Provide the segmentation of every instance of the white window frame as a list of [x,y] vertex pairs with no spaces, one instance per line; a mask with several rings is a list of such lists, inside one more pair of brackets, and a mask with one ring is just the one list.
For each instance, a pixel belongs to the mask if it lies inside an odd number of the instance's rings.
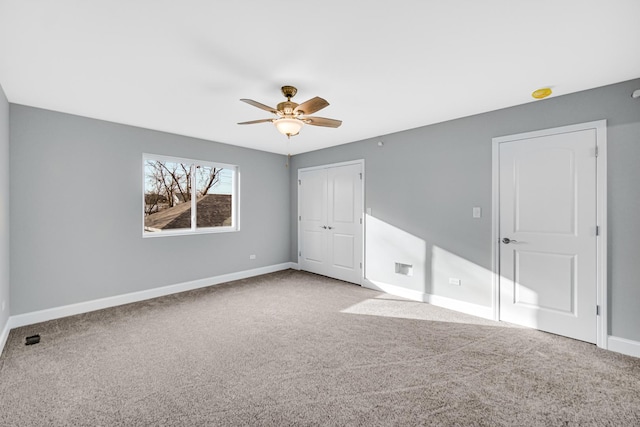
[[[236,165],[178,157],[143,153],[142,160],[142,238],[149,238],[201,234],[205,234],[235,232],[240,230],[239,217],[239,186],[240,174],[239,167]],[[147,161],[156,161],[180,163],[186,163],[191,164],[192,169],[190,185],[192,189],[196,188],[196,181],[195,167],[200,166],[216,168],[231,169],[233,173],[231,187],[232,215],[232,226],[204,227],[197,227],[196,221],[197,217],[197,197],[191,197],[191,229],[183,229],[167,230],[159,232],[146,232],[144,224],[145,216],[145,206],[146,180],[145,167]]]

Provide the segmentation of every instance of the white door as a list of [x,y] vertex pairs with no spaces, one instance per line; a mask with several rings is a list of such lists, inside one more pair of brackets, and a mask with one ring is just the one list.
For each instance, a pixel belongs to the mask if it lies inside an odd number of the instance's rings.
[[327,174],[326,169],[303,171],[299,172],[299,216],[300,224],[299,231],[300,235],[299,260],[300,268],[318,274],[326,274],[327,266],[327,187]]
[[499,315],[502,320],[589,342],[595,343],[597,330],[597,256],[596,153],[597,141],[595,128],[556,134],[504,142],[499,145],[500,291]]
[[362,165],[358,163],[310,170],[299,171],[299,201],[300,241],[299,264],[301,269],[355,283],[360,284],[362,273]]

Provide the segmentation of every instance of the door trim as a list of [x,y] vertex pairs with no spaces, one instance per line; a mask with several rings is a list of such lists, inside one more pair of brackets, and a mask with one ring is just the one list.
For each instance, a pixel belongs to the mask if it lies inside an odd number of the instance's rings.
[[596,144],[598,151],[596,159],[596,221],[599,228],[599,232],[596,242],[597,250],[596,271],[596,300],[600,310],[596,320],[596,345],[601,348],[607,349],[608,321],[607,280],[607,144],[606,119],[589,122],[535,131],[492,138],[492,296],[493,320],[499,320],[499,281],[500,261],[499,228],[500,221],[499,212],[500,201],[499,196],[499,148],[501,143],[538,137],[591,129],[596,129]]
[[[362,173],[361,186],[361,202],[362,211],[360,212],[362,220],[361,251],[362,257],[360,261],[362,266],[358,285],[362,286],[364,278],[366,254],[365,251],[365,241],[366,235],[365,230],[366,224],[364,212],[365,208],[365,182],[366,178],[365,167],[365,159],[358,159],[356,160],[348,161],[302,168],[297,169],[297,178],[298,182],[297,191],[297,216],[300,217],[301,206],[300,205],[300,187],[299,182],[301,178],[301,173],[309,171],[317,170],[350,165],[360,165]],[[298,251],[297,262],[298,266],[300,266],[301,234],[301,223],[299,219],[297,221],[297,253]]]

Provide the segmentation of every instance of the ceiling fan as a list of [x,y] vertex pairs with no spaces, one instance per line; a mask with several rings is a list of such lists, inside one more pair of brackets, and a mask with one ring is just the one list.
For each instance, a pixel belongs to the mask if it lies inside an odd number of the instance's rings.
[[325,99],[319,97],[315,97],[300,104],[290,101],[298,93],[296,88],[292,86],[283,86],[281,89],[283,94],[288,100],[278,104],[276,109],[250,99],[240,99],[244,102],[276,115],[276,118],[256,120],[238,123],[241,125],[270,122],[274,124],[278,130],[289,138],[298,134],[304,124],[326,127],[337,128],[343,123],[340,120],[310,116],[308,116],[330,105]]

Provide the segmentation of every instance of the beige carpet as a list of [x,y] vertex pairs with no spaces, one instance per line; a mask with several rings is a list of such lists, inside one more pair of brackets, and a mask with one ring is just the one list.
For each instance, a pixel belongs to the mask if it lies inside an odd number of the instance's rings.
[[[601,350],[592,345],[536,331],[512,327],[405,300],[319,276],[290,270],[237,282],[34,325],[12,331],[0,360],[0,426],[145,426],[328,425],[373,426],[377,425],[570,426],[640,426],[640,359]],[[36,332],[42,335],[41,343],[25,347],[23,338]]]

